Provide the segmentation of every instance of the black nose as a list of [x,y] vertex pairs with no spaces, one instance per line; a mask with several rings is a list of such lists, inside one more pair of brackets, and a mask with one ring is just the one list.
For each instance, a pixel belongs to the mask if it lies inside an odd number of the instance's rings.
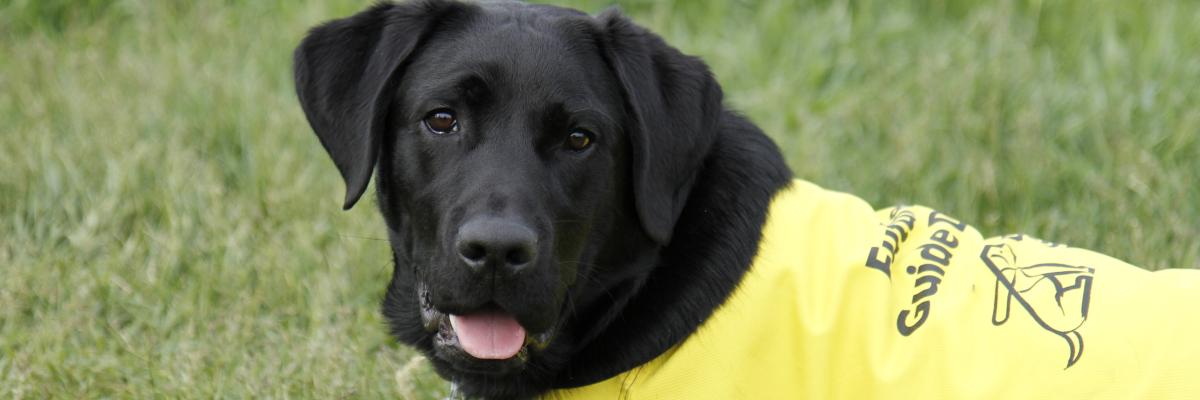
[[491,268],[502,268],[515,272],[532,263],[536,257],[536,235],[531,229],[515,221],[493,218],[476,218],[461,226],[457,237],[456,248],[460,259],[469,267],[476,272]]

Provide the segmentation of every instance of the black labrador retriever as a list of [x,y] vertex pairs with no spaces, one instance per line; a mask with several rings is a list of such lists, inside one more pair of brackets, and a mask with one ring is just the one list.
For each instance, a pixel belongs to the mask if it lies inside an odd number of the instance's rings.
[[685,55],[615,11],[594,17],[574,10],[513,2],[468,4],[451,1],[420,1],[378,5],[358,14],[314,28],[295,51],[295,79],[303,110],[346,182],[345,209],[355,205],[375,171],[378,203],[387,225],[396,268],[382,308],[395,336],[427,354],[438,372],[470,396],[527,397],[549,389],[592,383],[645,362],[687,337],[721,304],[750,264],[771,197],[791,176],[776,145],[751,123],[723,107],[721,89],[702,60]]
[[382,307],[394,335],[427,355],[438,372],[470,397],[525,398],[560,388],[583,387],[596,398],[627,397],[635,383],[646,397],[823,397],[969,397],[1026,398],[1034,396],[1157,398],[1200,392],[1195,376],[1200,318],[1177,306],[1200,302],[1200,273],[1150,273],[1103,256],[1018,235],[986,239],[968,225],[924,207],[898,207],[877,212],[861,200],[793,180],[776,145],[754,125],[722,105],[722,90],[701,60],[683,54],[615,11],[594,17],[569,9],[504,1],[475,4],[438,0],[379,5],[313,29],[295,52],[295,81],[306,117],[346,181],[346,209],[360,199],[373,173],[396,267]]

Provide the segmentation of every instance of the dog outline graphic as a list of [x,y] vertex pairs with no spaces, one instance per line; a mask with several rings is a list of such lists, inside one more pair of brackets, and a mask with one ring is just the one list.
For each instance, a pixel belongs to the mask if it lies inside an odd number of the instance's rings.
[[1075,364],[1083,354],[1084,345],[1083,338],[1078,329],[1086,322],[1095,270],[1091,267],[1050,262],[1020,266],[1017,255],[1010,244],[995,244],[985,246],[980,257],[996,277],[992,322],[996,327],[1008,322],[1014,300],[1024,308],[1038,325],[1064,339],[1070,348],[1066,369]]

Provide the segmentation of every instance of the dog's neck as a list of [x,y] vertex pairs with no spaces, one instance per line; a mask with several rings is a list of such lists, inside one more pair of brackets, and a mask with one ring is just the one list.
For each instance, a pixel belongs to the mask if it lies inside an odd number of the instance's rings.
[[718,308],[737,286],[755,256],[771,198],[790,182],[791,174],[775,144],[756,127],[738,115],[726,111],[717,141],[710,150],[674,232],[674,237],[666,247],[636,250],[635,262],[650,264],[650,275],[630,277],[607,288],[603,300],[594,301],[582,317],[574,322],[573,333],[589,332],[587,336],[573,337],[581,346],[553,382],[554,387],[575,387],[601,381],[654,359],[689,336]]

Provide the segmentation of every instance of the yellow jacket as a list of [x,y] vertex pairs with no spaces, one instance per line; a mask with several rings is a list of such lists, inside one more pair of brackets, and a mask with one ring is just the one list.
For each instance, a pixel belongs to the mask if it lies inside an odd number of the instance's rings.
[[610,399],[976,399],[1139,399],[1200,399],[1200,272],[1189,270],[1146,271],[1100,254],[1018,235],[985,239],[972,227],[925,207],[897,207],[876,211],[860,199],[798,180],[774,200],[755,263],[733,295],[693,336],[647,364],[590,386],[553,392],[547,398]]

